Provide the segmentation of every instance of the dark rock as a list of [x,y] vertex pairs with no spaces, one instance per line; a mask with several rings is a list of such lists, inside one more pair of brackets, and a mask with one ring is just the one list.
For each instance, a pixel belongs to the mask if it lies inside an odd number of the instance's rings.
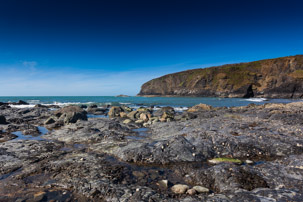
[[48,108],[48,106],[40,104],[36,104],[35,107],[36,108]]
[[51,117],[47,119],[44,123],[45,125],[52,124],[56,122],[53,117]]
[[97,115],[102,115],[106,114],[107,110],[108,109],[103,108],[99,108],[95,105],[96,106],[91,106],[87,108],[87,113]]
[[0,116],[0,124],[7,124],[7,122],[5,116],[1,115]]
[[30,105],[28,103],[22,100],[20,100],[15,104],[20,105]]
[[87,112],[82,109],[78,106],[67,106],[63,108],[58,110],[53,114],[60,119],[63,119],[65,124],[75,123],[79,120],[87,120]]

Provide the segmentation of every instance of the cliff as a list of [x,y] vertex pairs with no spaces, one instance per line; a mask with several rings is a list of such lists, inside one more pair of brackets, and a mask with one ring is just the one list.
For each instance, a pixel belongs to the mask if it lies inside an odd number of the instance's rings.
[[195,69],[166,75],[149,81],[142,85],[139,96],[190,96],[213,97],[256,97],[279,98],[303,98],[303,55],[297,55],[295,56],[283,57],[279,58],[263,60],[252,62],[226,65],[200,69]]

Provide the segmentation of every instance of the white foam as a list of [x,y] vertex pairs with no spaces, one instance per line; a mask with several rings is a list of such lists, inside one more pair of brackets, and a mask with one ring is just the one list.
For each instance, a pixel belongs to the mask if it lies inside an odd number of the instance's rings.
[[177,112],[182,112],[186,110],[188,110],[188,108],[186,107],[174,107],[174,110]]
[[10,107],[15,108],[32,108],[36,105],[28,104],[30,105],[9,105]]
[[261,102],[268,101],[268,99],[264,98],[248,98],[250,99],[245,99],[245,101],[257,102]]

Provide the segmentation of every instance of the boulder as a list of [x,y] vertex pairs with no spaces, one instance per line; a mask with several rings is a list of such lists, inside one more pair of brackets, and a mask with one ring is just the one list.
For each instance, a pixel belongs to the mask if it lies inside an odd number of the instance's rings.
[[120,116],[120,112],[124,111],[123,110],[122,108],[117,106],[112,106],[114,107],[111,107],[108,113],[108,115],[110,118],[119,117]]
[[144,120],[142,121],[147,122],[149,119],[147,114],[143,113],[141,113],[140,116],[140,120]]
[[132,120],[136,120],[136,114],[139,112],[135,111],[131,111],[131,112],[127,114],[127,117]]
[[54,113],[56,117],[59,117],[59,119],[64,120],[64,124],[76,123],[79,120],[87,120],[87,112],[83,110],[83,109],[78,106],[67,106],[58,110]]
[[105,114],[107,109],[103,108],[99,108],[95,105],[93,105],[87,108],[87,113],[97,115],[101,115]]
[[131,112],[133,110],[129,107],[125,106],[121,106],[121,107],[123,110],[123,111],[127,112]]
[[213,108],[212,106],[200,103],[201,104],[196,105],[192,107],[187,110],[189,112],[196,112],[206,110],[212,110]]
[[30,105],[28,103],[22,100],[20,100],[15,104],[20,105]]
[[164,113],[169,114],[173,116],[175,115],[175,111],[174,108],[170,107],[162,107],[161,109],[157,110],[156,109],[153,113],[154,116],[158,116],[159,117],[163,116]]

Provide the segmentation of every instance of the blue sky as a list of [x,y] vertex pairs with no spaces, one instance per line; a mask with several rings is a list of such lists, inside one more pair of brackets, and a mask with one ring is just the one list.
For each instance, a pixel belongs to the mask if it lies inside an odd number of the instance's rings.
[[201,0],[147,0],[143,1],[125,0],[97,1],[85,0],[0,0],[0,95],[4,96],[23,95],[114,95],[121,94],[136,95],[144,82],[159,76],[188,69],[200,68],[230,63],[244,62],[299,54],[303,54],[303,15],[301,11],[303,4],[301,0],[249,0],[245,1],[233,0],[226,1],[220,0],[205,1]]

